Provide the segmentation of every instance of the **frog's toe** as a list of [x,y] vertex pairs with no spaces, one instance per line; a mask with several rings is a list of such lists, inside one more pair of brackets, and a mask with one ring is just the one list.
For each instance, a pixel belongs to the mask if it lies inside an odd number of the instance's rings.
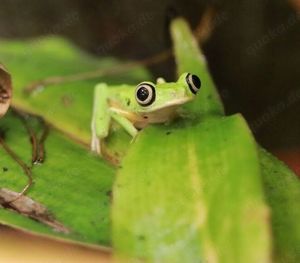
[[93,136],[92,140],[91,141],[91,151],[100,155],[101,155],[101,145],[100,140],[97,136]]
[[134,143],[137,137],[138,133],[137,133],[133,136],[132,137],[132,138],[130,142],[130,143]]

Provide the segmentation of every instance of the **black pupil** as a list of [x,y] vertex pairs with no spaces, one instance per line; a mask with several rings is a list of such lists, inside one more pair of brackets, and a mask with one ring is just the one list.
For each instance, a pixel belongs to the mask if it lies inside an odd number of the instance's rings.
[[144,101],[148,98],[149,94],[149,90],[145,87],[140,87],[142,88],[139,88],[137,92],[137,96],[140,101]]
[[192,75],[192,81],[196,88],[199,89],[200,89],[201,83],[201,82],[198,76],[194,75]]

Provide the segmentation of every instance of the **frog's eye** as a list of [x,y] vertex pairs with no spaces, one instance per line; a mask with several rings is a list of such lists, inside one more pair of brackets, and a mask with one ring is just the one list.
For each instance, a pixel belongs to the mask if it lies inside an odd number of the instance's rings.
[[142,83],[137,86],[135,94],[137,102],[142,106],[148,106],[152,104],[154,102],[156,94],[155,93],[155,87],[148,83]]
[[198,92],[201,86],[201,81],[198,76],[188,73],[186,77],[186,81],[192,93],[195,94]]

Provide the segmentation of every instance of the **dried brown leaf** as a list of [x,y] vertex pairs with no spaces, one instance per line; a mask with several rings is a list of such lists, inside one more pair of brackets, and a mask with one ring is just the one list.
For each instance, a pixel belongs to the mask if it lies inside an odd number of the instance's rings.
[[300,1],[298,0],[289,0],[290,3],[296,12],[299,13],[300,11]]
[[9,107],[11,101],[12,93],[12,85],[11,76],[1,63],[0,66],[0,118],[5,114]]
[[10,209],[18,213],[38,221],[51,227],[55,231],[67,234],[71,231],[68,229],[55,219],[50,213],[45,206],[24,195],[20,195],[20,194],[4,188],[0,188],[0,207]]

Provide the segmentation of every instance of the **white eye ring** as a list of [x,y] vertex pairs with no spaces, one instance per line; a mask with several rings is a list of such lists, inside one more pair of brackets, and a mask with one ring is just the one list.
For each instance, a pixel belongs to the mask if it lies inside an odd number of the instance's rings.
[[198,92],[201,86],[201,81],[198,76],[188,73],[186,77],[186,81],[192,93],[195,94]]
[[156,95],[154,86],[148,83],[142,83],[138,85],[135,92],[135,97],[137,102],[142,106],[148,106],[152,104],[155,100]]

